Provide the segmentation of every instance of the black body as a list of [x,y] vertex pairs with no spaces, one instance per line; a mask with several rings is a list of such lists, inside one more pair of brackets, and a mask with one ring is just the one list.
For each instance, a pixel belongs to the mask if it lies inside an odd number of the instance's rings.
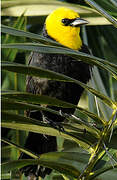
[[[36,52],[32,52],[29,59],[29,65],[34,66],[38,66],[42,68],[51,70],[56,72],[61,73],[76,79],[84,83],[88,83],[87,82],[90,78],[90,65],[86,64],[81,61],[77,61],[69,56],[57,54],[40,54]],[[27,92],[29,92],[35,94],[40,94],[47,95],[53,97],[55,97],[61,100],[69,102],[77,105],[81,95],[83,91],[83,88],[73,83],[61,82],[54,81],[45,79],[41,79],[36,77],[32,77],[28,76],[27,78],[27,82],[26,86]],[[30,132],[28,136],[25,144],[25,148],[29,149],[33,152],[37,154],[41,154],[43,153],[57,151],[56,137],[50,136],[44,136],[46,135],[32,133]],[[28,116],[37,119],[41,121],[48,119],[55,122],[60,122],[65,120],[60,116],[45,112],[34,111],[28,113]],[[29,175],[34,174],[37,176],[45,177],[46,174],[50,174],[51,170],[52,169],[40,167],[37,171],[37,166],[31,165],[33,166],[27,166],[21,169],[21,171],[27,176],[31,176]],[[57,110],[61,110],[62,112],[67,113],[69,114],[74,113],[74,109],[67,109],[69,108],[63,109],[61,108],[49,107]],[[89,50],[88,50],[87,46],[83,45],[81,51],[89,54]],[[22,153],[20,157],[20,159],[25,159],[29,158],[30,159],[31,157],[23,153]],[[44,36],[49,37],[45,32],[44,31]]]

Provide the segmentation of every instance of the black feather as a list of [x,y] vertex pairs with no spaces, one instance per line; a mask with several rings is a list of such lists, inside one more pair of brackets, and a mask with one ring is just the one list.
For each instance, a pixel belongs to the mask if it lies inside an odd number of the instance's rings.
[[[29,65],[51,70],[69,76],[78,80],[84,83],[88,82],[90,78],[90,69],[91,67],[87,64],[86,64],[81,61],[77,61],[71,57],[69,56],[58,54],[40,54],[36,52],[32,52],[29,59]],[[52,80],[42,79],[35,77],[28,76],[27,78],[26,91],[35,94],[40,94],[47,95],[53,97],[55,97],[61,100],[69,102],[75,104],[76,106],[78,102],[83,91],[83,88],[78,85],[73,83],[61,82],[54,81]],[[40,134],[32,133],[30,132],[27,138],[25,145],[25,147],[37,154],[40,154],[50,152],[57,151],[57,148],[56,137],[51,136],[47,136]],[[27,176],[31,176],[29,175],[34,174],[35,176],[39,176],[44,177],[51,172],[51,169],[41,167],[37,169],[37,166],[31,165],[32,166],[27,166],[21,169],[21,171]],[[43,121],[44,118],[50,119],[51,121],[58,122],[64,121],[64,118],[61,117],[47,112],[34,111],[32,112],[28,112],[28,116],[40,120],[38,121]],[[65,113],[69,114],[74,113],[74,109],[51,107],[49,107],[58,110],[60,110]],[[80,51],[86,53],[90,53],[86,45],[83,45]],[[20,159],[24,159],[31,158],[31,157],[23,153],[22,153],[20,157]],[[44,27],[43,35],[46,37],[50,38],[47,34],[47,33]]]

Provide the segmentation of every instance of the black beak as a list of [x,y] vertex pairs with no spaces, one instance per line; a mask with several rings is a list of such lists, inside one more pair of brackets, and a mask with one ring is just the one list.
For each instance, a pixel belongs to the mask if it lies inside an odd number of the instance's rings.
[[77,18],[73,20],[69,25],[74,27],[78,27],[83,25],[88,24],[88,21],[81,18]]

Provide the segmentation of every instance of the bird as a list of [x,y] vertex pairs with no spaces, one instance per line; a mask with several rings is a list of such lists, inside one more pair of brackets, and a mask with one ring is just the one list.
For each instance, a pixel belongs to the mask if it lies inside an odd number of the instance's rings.
[[[82,19],[76,11],[67,7],[59,7],[49,14],[46,19],[43,28],[43,36],[59,43],[63,46],[73,50],[85,53],[90,54],[88,47],[84,44],[81,38],[80,31],[81,26],[88,24],[88,21]],[[91,66],[83,62],[79,59],[78,61],[71,57],[64,54],[54,54],[45,53],[31,52],[28,63],[29,66],[34,66],[39,67],[63,74],[80,81],[86,84],[91,77]],[[33,94],[38,94],[45,95],[56,98],[60,100],[68,102],[77,105],[83,92],[83,88],[77,84],[69,82],[63,82],[52,80],[44,79],[38,78],[40,77],[27,76],[26,83],[26,91]],[[57,144],[55,136],[49,136],[37,133],[29,132],[24,147],[37,154],[40,155],[44,153],[53,152],[57,151]],[[27,116],[48,123],[49,119],[52,122],[57,123],[64,122],[65,119],[61,116],[53,114],[49,112],[38,111],[27,111]],[[51,173],[52,169],[46,167],[34,165],[29,165],[21,168],[21,172],[26,176],[31,176],[39,177],[39,176],[43,178]],[[74,113],[75,109],[73,108],[65,108],[50,106],[46,106],[52,109],[66,113],[70,115]],[[30,159],[30,156],[22,152],[19,159]]]

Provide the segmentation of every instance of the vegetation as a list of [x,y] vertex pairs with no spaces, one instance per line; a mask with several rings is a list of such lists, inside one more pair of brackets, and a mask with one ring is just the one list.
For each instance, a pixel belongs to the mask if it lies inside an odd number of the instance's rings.
[[[18,168],[31,164],[39,164],[53,169],[53,173],[45,178],[46,180],[55,179],[64,180],[71,179],[69,180],[83,179],[87,180],[96,179],[108,180],[111,178],[116,179],[117,175],[117,58],[116,46],[117,42],[117,20],[116,22],[117,14],[117,4],[116,0],[98,0],[72,1],[42,0],[19,0],[15,1],[9,0],[2,0],[2,47],[2,101],[2,127],[6,128],[3,135],[2,142],[2,175],[1,179],[10,179],[14,180],[19,179],[26,180],[26,178],[19,173]],[[60,6],[72,7],[80,13],[80,16],[84,18],[90,22],[89,26],[83,27],[81,33],[84,43],[88,45],[92,52],[92,56],[85,54],[63,47],[59,44],[45,38],[41,36],[41,31],[46,17],[51,11]],[[84,62],[94,65],[92,73],[92,80],[86,85],[76,80],[54,72],[34,67],[29,67],[25,64],[30,51],[36,51],[46,53],[55,53],[66,54],[75,58],[76,60],[80,58]],[[73,82],[81,86],[86,90],[78,106],[45,96],[37,95],[33,95],[25,92],[25,78],[28,74],[44,78],[53,79],[57,81]],[[42,104],[48,104],[54,106],[76,108],[75,114],[70,116],[63,114],[60,115],[66,117],[68,123],[61,123],[65,131],[60,132],[59,130],[55,129],[48,124],[34,120],[25,116],[24,111],[28,109],[37,109],[51,112],[56,114],[61,113],[39,105]],[[58,146],[58,152],[49,153],[38,156],[28,150],[23,148],[24,142],[28,131],[50,135],[57,136]],[[30,155],[34,159],[26,160],[18,160],[19,154],[22,151]]]

